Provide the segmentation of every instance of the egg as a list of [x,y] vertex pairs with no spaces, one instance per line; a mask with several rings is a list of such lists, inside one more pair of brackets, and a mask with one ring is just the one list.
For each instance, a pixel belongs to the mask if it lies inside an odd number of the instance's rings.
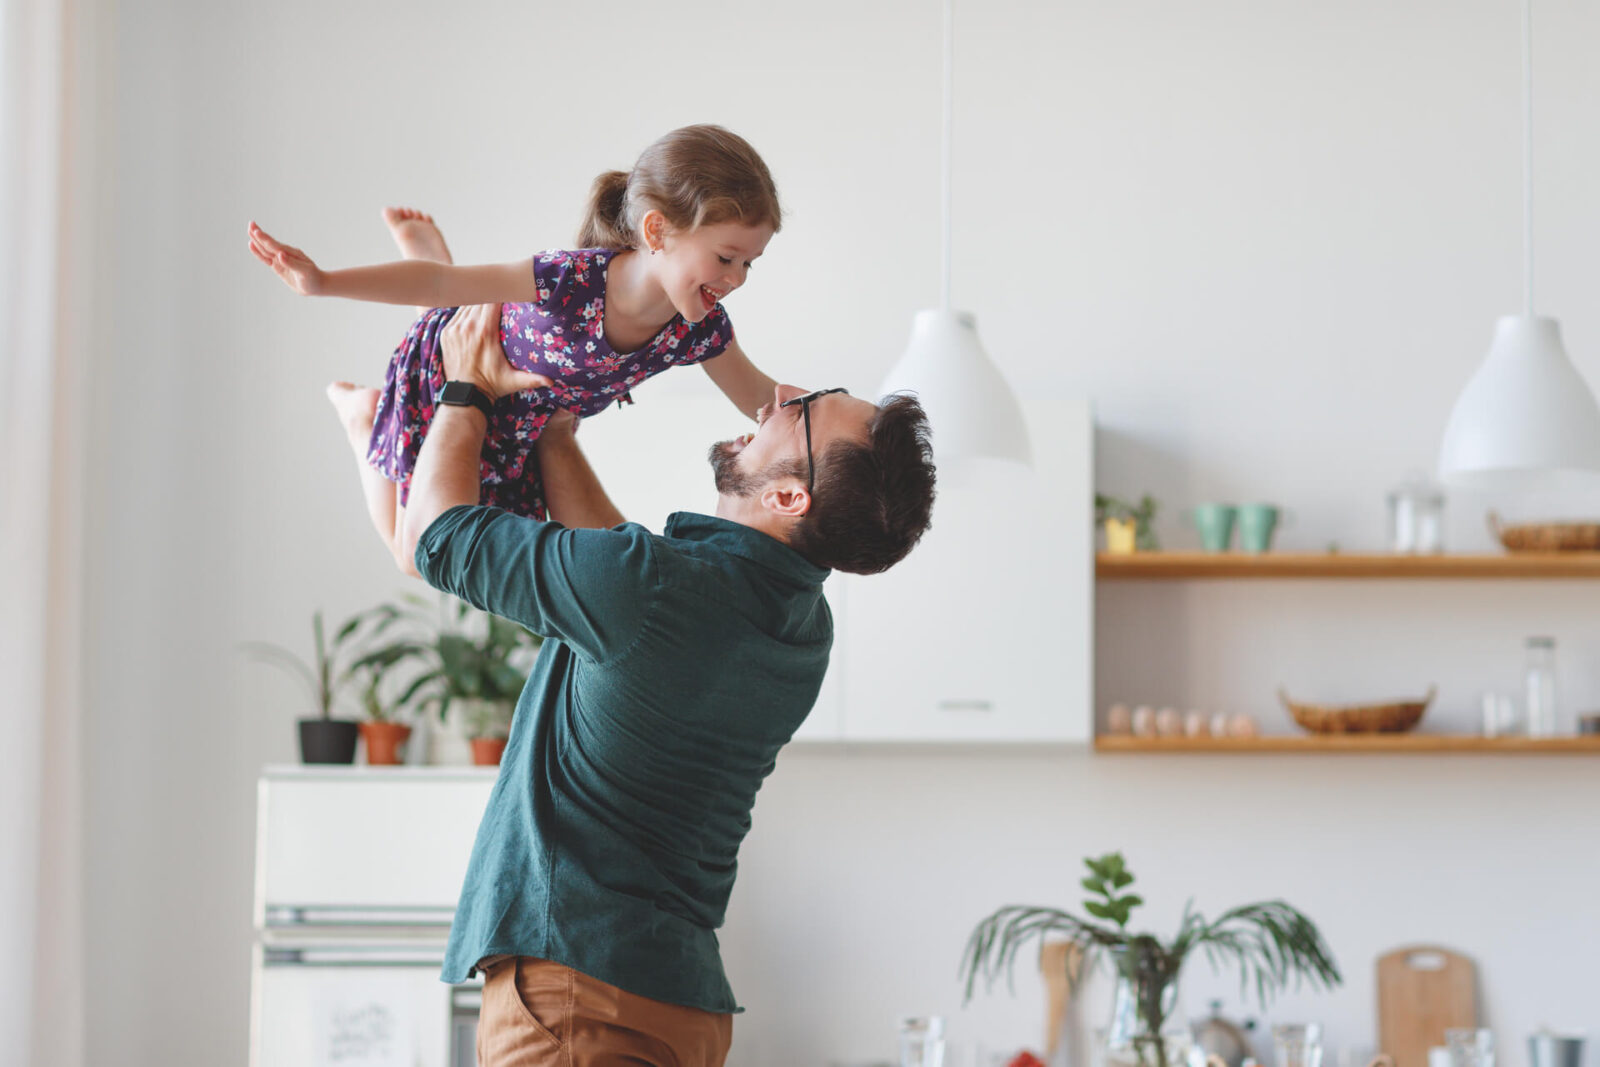
[[1185,736],[1191,738],[1202,738],[1210,735],[1210,727],[1205,713],[1199,710],[1191,709],[1184,715],[1183,730]]
[[1229,735],[1230,719],[1228,713],[1219,711],[1212,714],[1209,719],[1210,735],[1217,738],[1223,738]]
[[1120,703],[1111,705],[1106,714],[1106,732],[1111,735],[1129,735],[1132,731],[1132,713],[1128,705]]
[[1155,726],[1157,734],[1164,737],[1173,737],[1181,734],[1183,726],[1182,715],[1175,707],[1163,707],[1156,714]]
[[1244,713],[1238,713],[1229,718],[1228,729],[1228,735],[1237,738],[1252,738],[1257,736],[1259,732],[1258,724],[1252,716]]
[[1156,714],[1154,709],[1147,705],[1141,705],[1133,709],[1131,719],[1131,727],[1134,735],[1141,737],[1156,737]]

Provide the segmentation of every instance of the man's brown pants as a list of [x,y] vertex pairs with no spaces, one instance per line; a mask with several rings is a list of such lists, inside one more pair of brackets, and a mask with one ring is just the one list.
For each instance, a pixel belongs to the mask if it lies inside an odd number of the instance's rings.
[[529,957],[498,957],[479,962],[485,976],[476,1050],[481,1067],[722,1067],[730,1047],[732,1016],[662,1002],[632,994],[556,963]]

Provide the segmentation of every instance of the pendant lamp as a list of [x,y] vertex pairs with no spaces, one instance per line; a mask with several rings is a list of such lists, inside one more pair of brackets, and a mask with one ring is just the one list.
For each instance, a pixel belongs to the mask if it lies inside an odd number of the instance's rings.
[[1557,320],[1534,315],[1532,239],[1532,93],[1531,0],[1523,0],[1524,313],[1499,318],[1487,357],[1458,397],[1445,430],[1439,464],[1440,479],[1448,485],[1485,490],[1524,488],[1564,471],[1600,471],[1600,408],[1586,382],[1564,350]]
[[917,311],[906,351],[890,371],[879,391],[884,394],[905,390],[916,392],[929,417],[936,459],[941,462],[985,456],[1031,464],[1031,447],[1019,403],[979,340],[973,315],[950,309],[951,252],[951,149],[953,118],[953,0],[944,0],[943,130],[941,144],[942,188],[942,278],[939,308]]

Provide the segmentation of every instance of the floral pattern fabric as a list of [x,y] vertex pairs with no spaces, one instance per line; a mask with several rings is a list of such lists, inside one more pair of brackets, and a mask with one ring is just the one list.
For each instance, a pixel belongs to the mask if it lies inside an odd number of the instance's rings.
[[[625,400],[633,387],[668,368],[702,362],[722,353],[732,339],[732,324],[719,303],[697,324],[676,315],[645,345],[629,355],[615,352],[604,338],[603,323],[607,268],[614,250],[589,250],[540,252],[532,260],[538,299],[532,303],[504,303],[500,336],[508,361],[521,369],[549,377],[554,385],[499,399],[490,417],[481,458],[481,502],[538,519],[547,517],[533,445],[550,417],[562,408],[587,418]],[[436,307],[419,316],[395,351],[377,407],[367,461],[397,485],[399,503],[407,503],[411,476],[445,379],[438,336],[456,309]]]

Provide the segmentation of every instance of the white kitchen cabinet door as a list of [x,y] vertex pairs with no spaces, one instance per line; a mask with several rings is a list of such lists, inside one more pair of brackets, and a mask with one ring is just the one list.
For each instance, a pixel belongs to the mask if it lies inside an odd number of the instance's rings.
[[270,768],[259,782],[256,925],[265,926],[269,909],[310,909],[335,912],[346,908],[434,910],[447,918],[457,903],[474,840],[498,771],[493,768],[394,768],[293,766]]
[[847,577],[835,667],[843,669],[843,739],[851,741],[1086,741],[1091,727],[1092,509],[1092,429],[1086,401],[1024,397],[1034,452],[1033,466],[980,461],[942,468],[932,529],[910,556],[884,575]]

